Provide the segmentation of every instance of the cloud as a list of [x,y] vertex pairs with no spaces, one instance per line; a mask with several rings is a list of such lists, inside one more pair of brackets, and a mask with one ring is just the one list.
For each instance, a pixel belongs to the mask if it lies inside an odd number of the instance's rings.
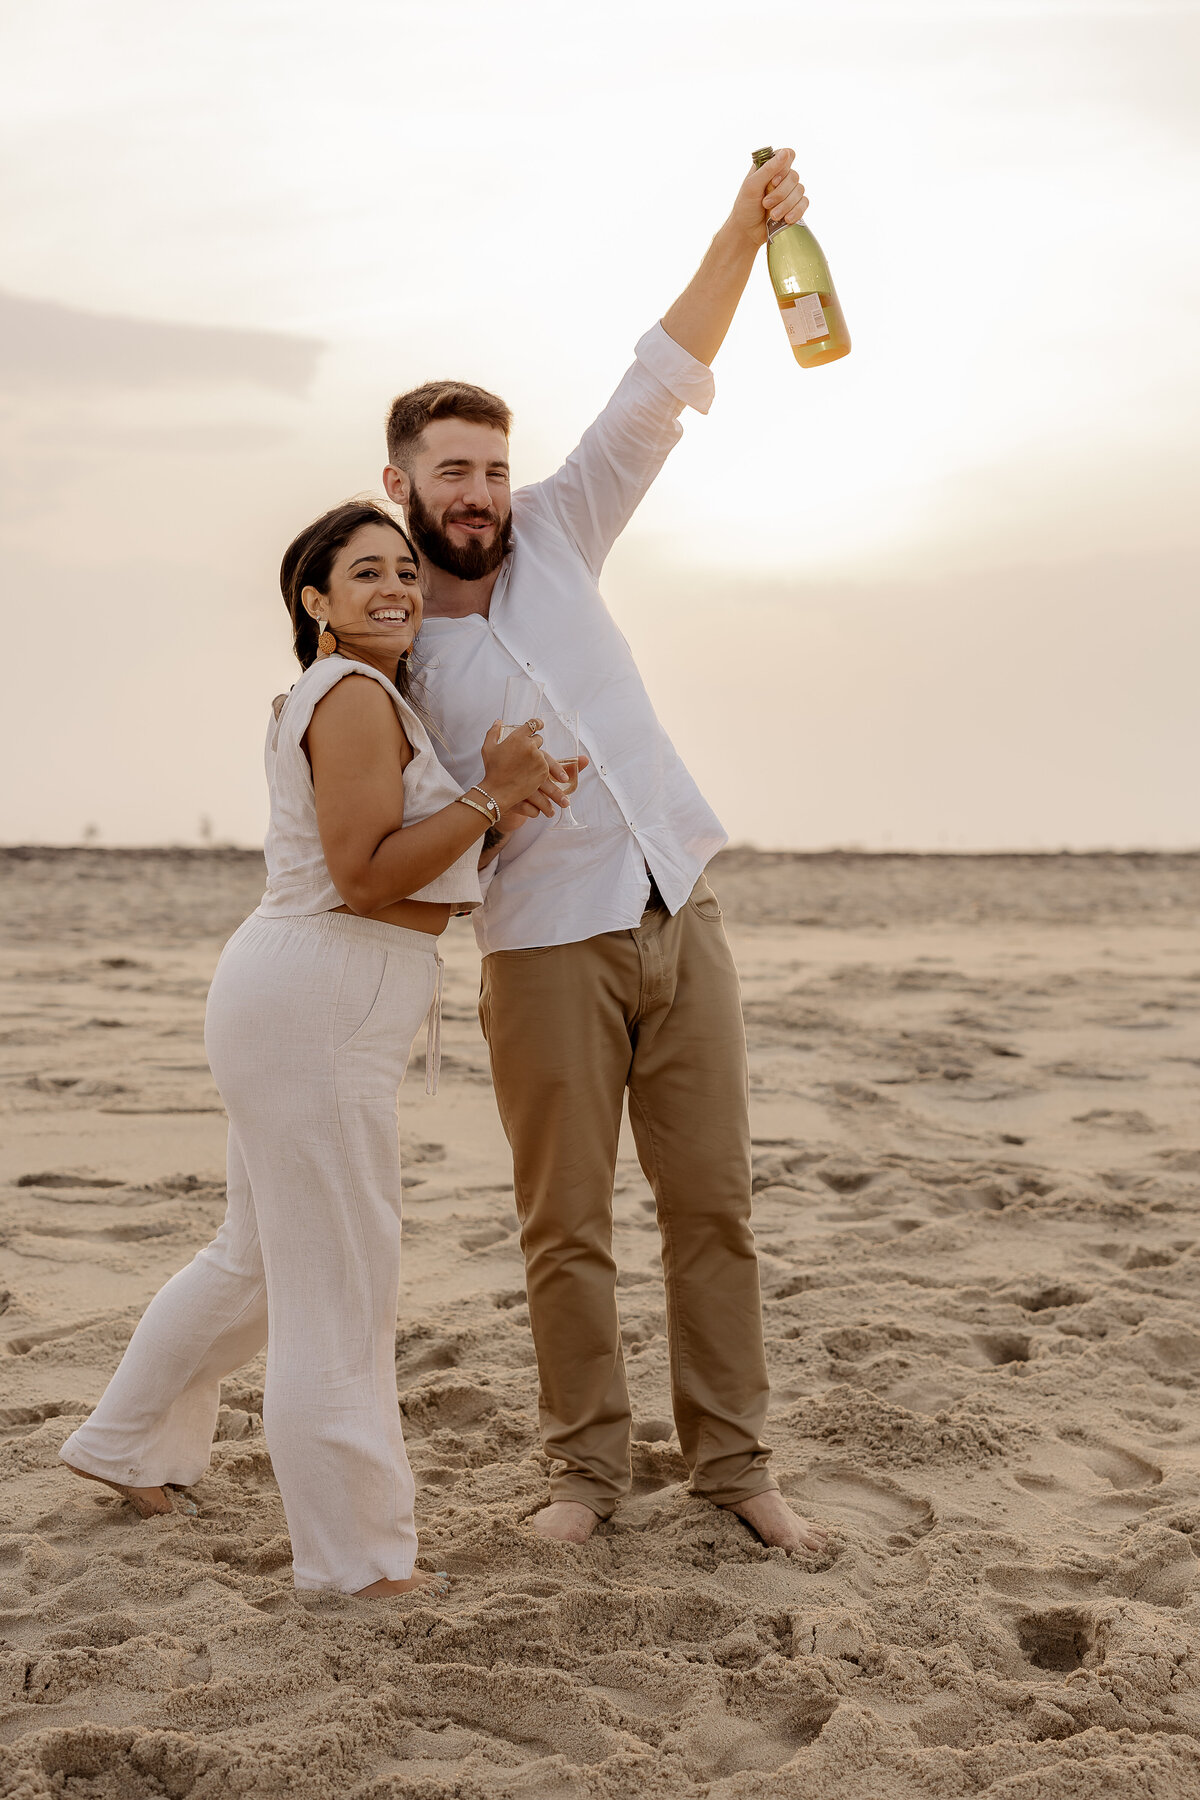
[[13,394],[30,390],[135,388],[247,383],[297,397],[308,390],[324,346],[317,340],[278,332],[150,321],[119,315],[106,315],[52,302],[0,292],[0,390]]

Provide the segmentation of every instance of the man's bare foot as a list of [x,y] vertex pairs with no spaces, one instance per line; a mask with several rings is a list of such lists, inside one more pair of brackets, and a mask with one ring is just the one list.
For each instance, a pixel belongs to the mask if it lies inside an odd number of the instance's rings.
[[442,1598],[449,1592],[450,1580],[448,1573],[443,1571],[432,1574],[422,1571],[414,1571],[413,1575],[405,1580],[382,1579],[356,1592],[356,1597],[370,1598],[395,1596],[412,1593],[426,1593],[432,1598]]
[[579,1544],[584,1542],[592,1535],[600,1521],[599,1516],[585,1504],[569,1501],[551,1502],[533,1517],[532,1528],[538,1536],[554,1541]]
[[[82,1478],[98,1482],[107,1486],[130,1504],[143,1519],[172,1513],[175,1509],[171,1496],[164,1487],[132,1487],[112,1482],[67,1464],[69,1470]],[[193,1503],[187,1502],[192,1512],[196,1510]]]
[[730,1504],[727,1509],[740,1516],[766,1545],[792,1551],[803,1550],[816,1553],[825,1548],[829,1536],[824,1529],[805,1520],[794,1512],[778,1491],[770,1490],[740,1502]]

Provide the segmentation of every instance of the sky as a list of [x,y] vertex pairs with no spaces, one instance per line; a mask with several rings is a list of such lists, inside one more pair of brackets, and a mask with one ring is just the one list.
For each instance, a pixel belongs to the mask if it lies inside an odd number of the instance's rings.
[[1200,5],[962,0],[949,4],[608,0],[602,8],[421,0],[65,1],[0,11],[0,554],[11,677],[0,717],[0,843],[257,843],[266,824],[261,749],[270,699],[296,677],[276,572],[283,547],[311,516],[351,494],[379,491],[387,402],[417,381],[452,374],[499,391],[514,408],[514,481],[549,474],[605,402],[639,338],[691,277],[760,143],[791,146],[855,342],[849,358],[809,371],[792,360],[761,257],[715,369],[718,396],[708,417],[686,415],[684,438],[611,556],[601,584],[667,728],[736,842],[779,848],[981,849],[1197,846],[1199,610],[1196,601],[1200,271],[1196,256]]

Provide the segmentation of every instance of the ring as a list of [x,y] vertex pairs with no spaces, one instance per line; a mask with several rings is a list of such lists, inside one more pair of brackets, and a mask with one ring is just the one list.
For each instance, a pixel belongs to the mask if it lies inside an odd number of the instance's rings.
[[531,719],[527,721],[527,726],[530,731],[531,735],[536,736],[540,726],[540,722]]

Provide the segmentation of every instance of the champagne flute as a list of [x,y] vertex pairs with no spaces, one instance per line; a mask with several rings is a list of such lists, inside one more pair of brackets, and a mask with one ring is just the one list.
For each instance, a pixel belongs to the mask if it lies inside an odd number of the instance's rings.
[[501,739],[507,737],[515,728],[541,716],[543,705],[543,684],[523,675],[515,675],[508,678],[506,682],[501,722],[502,726]]
[[[579,744],[579,719],[577,710],[549,710],[543,727],[542,742],[543,752],[565,767],[572,784],[578,784],[580,755]],[[563,797],[558,816],[546,829],[563,829],[585,830],[587,826],[574,817],[568,796],[571,788],[566,787],[559,789]]]

